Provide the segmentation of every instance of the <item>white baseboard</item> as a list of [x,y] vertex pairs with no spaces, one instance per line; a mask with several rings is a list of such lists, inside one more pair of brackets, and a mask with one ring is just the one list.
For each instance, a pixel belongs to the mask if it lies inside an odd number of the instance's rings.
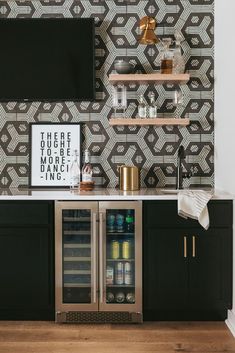
[[229,310],[228,313],[228,317],[226,321],[225,322],[229,329],[235,338],[235,313],[233,311]]

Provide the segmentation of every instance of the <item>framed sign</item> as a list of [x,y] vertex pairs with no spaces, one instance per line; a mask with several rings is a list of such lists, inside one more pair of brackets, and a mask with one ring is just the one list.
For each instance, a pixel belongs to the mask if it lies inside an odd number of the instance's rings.
[[80,162],[81,160],[81,129],[82,125],[78,123],[30,123],[30,187],[69,187],[70,181],[70,175],[69,171],[72,160],[73,150],[78,150]]

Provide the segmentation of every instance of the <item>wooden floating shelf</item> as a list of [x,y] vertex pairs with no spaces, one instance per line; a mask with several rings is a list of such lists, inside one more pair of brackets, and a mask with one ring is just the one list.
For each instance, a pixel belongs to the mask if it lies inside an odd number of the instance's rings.
[[167,83],[184,84],[188,82],[190,78],[190,74],[184,73],[186,74],[168,74],[152,73],[150,74],[111,74],[109,75],[109,79],[110,83],[114,84],[121,83],[125,83],[138,82],[142,84],[146,83],[153,83],[160,84]]
[[187,118],[148,118],[144,119],[136,118],[110,118],[109,122],[111,126],[138,126],[147,126],[154,125],[158,126],[169,125],[186,126],[190,124],[190,120]]

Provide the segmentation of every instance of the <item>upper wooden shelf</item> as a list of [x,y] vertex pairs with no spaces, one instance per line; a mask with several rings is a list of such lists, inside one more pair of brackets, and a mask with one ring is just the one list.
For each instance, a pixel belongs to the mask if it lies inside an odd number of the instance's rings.
[[143,119],[137,118],[111,118],[108,123],[112,126],[116,126],[120,125],[125,126],[129,126],[133,125],[140,126],[144,126],[157,125],[155,126],[171,125],[186,126],[190,124],[190,120],[187,118],[147,118]]
[[117,83],[123,83],[138,82],[142,84],[153,83],[160,84],[167,83],[184,84],[188,82],[190,78],[190,74],[184,73],[186,74],[168,74],[153,73],[149,74],[111,74],[109,75],[109,79],[110,83],[114,84]]

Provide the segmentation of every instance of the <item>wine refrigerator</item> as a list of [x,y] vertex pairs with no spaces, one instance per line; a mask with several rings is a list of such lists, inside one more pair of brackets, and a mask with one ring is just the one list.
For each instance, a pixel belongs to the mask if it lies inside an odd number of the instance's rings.
[[55,211],[56,215],[55,220],[56,237],[55,241],[56,281],[56,322],[87,323],[142,323],[142,201],[123,202],[113,201],[106,202],[66,201],[57,201]]

